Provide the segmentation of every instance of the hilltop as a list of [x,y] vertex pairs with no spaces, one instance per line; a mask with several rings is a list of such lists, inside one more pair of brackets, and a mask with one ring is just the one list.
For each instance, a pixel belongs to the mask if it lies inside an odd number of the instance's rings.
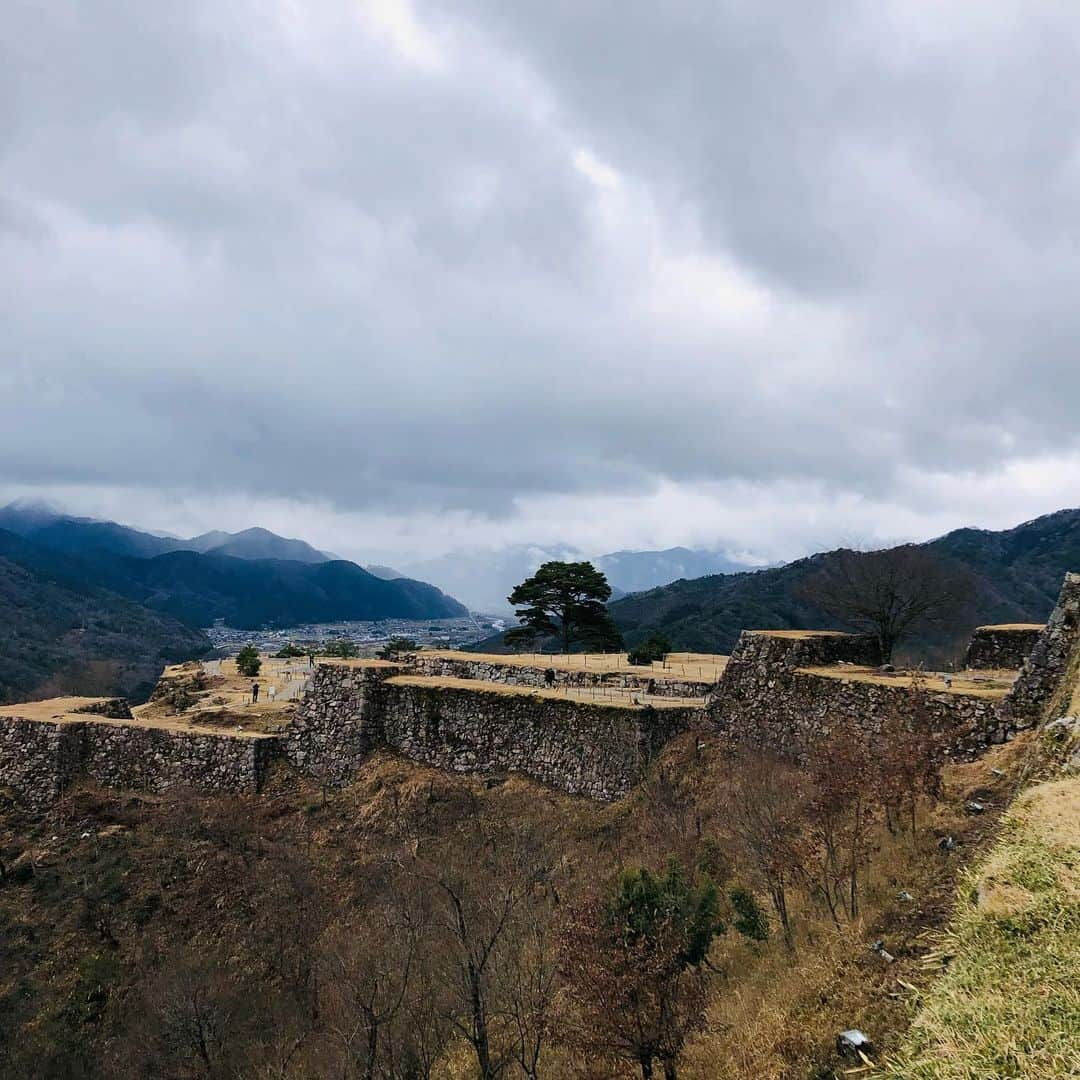
[[[811,577],[840,557],[840,552],[821,553],[778,567],[738,574],[721,574],[674,583],[614,601],[609,609],[630,645],[657,629],[665,632],[677,648],[706,652],[729,652],[743,629],[764,627],[818,629],[840,626],[837,619],[805,597],[801,591]],[[963,567],[974,577],[972,597],[948,625],[913,642],[915,649],[951,652],[976,623],[1043,622],[1052,608],[1063,573],[1080,563],[1080,509],[1066,509],[1002,531],[964,528],[918,546],[942,561]]]

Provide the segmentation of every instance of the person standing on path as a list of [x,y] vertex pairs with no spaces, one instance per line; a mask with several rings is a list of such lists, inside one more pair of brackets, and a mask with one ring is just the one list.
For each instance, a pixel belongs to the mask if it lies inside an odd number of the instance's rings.
[[253,681],[251,689],[251,703],[253,704],[257,703],[259,694],[259,684]]

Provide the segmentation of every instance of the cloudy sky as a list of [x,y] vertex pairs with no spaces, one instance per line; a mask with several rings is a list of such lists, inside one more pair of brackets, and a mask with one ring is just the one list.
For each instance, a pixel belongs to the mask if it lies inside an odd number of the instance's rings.
[[0,497],[39,494],[75,510],[180,533],[261,524],[355,557],[401,562],[465,547],[565,543],[600,550],[711,544],[765,560],[841,543],[930,536],[962,523],[998,528],[1080,500],[1080,11],[1067,0],[820,0],[677,0],[662,4],[606,0],[191,0],[180,5],[121,0],[7,0],[0,60]]

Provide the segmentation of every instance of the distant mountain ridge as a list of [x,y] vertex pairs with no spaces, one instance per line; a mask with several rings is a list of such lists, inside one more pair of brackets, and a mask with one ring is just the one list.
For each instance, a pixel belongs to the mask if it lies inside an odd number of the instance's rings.
[[624,550],[601,556],[593,560],[595,565],[604,572],[612,586],[624,593],[634,593],[658,587],[680,579],[694,578],[717,574],[741,573],[747,571],[747,566],[734,561],[724,553],[676,547],[657,551],[642,551]]
[[16,502],[0,509],[0,528],[53,548],[75,554],[98,548],[120,555],[147,558],[175,551],[192,551],[202,554],[216,554],[251,560],[280,559],[311,563],[334,561],[334,557],[318,550],[302,540],[282,537],[263,528],[255,527],[233,533],[216,530],[188,539],[155,534],[112,522],[68,515],[41,504]]
[[456,596],[464,598],[474,609],[495,612],[510,611],[507,597],[512,589],[546,561],[574,561],[589,560],[605,572],[615,596],[652,588],[683,578],[712,574],[744,571],[747,566],[734,561],[725,553],[679,547],[654,551],[619,551],[594,557],[570,545],[512,545],[492,552],[457,552],[422,561],[404,564],[404,572],[436,583]]
[[[467,608],[432,585],[411,579],[382,580],[349,560],[332,560],[304,542],[276,536],[265,529],[250,529],[238,534],[207,533],[190,541],[156,535],[113,523],[73,517],[15,504],[0,510],[0,527],[37,551],[71,556],[66,572],[78,576],[75,585],[105,589],[173,617],[192,627],[209,626],[218,618],[235,627],[288,626],[304,623],[395,618],[422,620],[466,616]],[[0,554],[12,546],[0,537]]]
[[[801,590],[806,581],[839,554],[828,551],[778,567],[746,573],[710,576],[680,581],[612,602],[611,613],[631,645],[657,630],[664,632],[678,649],[729,653],[742,629],[769,628],[816,629],[842,627],[836,618],[803,597]],[[1080,570],[1080,509],[1065,509],[1002,531],[962,528],[918,547],[966,568],[974,579],[973,595],[963,611],[942,631],[924,635],[915,645],[940,657],[951,654],[975,625],[983,623],[1041,621],[1048,617],[1065,571]]]

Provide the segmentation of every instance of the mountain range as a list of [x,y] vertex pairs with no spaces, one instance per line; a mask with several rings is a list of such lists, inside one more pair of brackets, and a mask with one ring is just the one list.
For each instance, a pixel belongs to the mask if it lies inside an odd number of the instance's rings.
[[[924,633],[910,644],[918,656],[938,661],[954,657],[973,627],[985,623],[1044,621],[1051,610],[1065,572],[1080,569],[1080,509],[1066,509],[1002,531],[963,528],[918,546],[945,565],[961,567],[971,579],[970,597],[945,626]],[[611,602],[610,611],[629,644],[634,645],[656,629],[666,634],[677,649],[728,653],[743,629],[764,628],[818,629],[847,627],[806,596],[807,581],[843,557],[841,552],[828,552],[780,566],[742,574],[721,574],[672,583]]]
[[[126,597],[198,629],[219,620],[241,629],[348,620],[433,619],[466,615],[468,610],[432,585],[407,578],[385,580],[346,560],[334,560],[302,541],[280,537],[262,528],[234,534],[216,532],[185,540],[145,532],[118,524],[49,513],[38,506],[13,504],[0,511],[0,554],[19,563],[29,549],[67,555],[67,578]],[[22,542],[12,546],[13,536]]]
[[186,540],[145,532],[111,522],[66,516],[36,504],[13,504],[0,511],[0,701],[14,701],[50,693],[120,693],[137,698],[150,691],[163,664],[210,651],[210,641],[199,629],[220,620],[239,629],[351,620],[408,619],[426,620],[467,615],[468,609],[430,584],[406,578],[385,580],[348,561],[335,559],[302,541],[283,538],[260,528],[234,534],[212,533]]

